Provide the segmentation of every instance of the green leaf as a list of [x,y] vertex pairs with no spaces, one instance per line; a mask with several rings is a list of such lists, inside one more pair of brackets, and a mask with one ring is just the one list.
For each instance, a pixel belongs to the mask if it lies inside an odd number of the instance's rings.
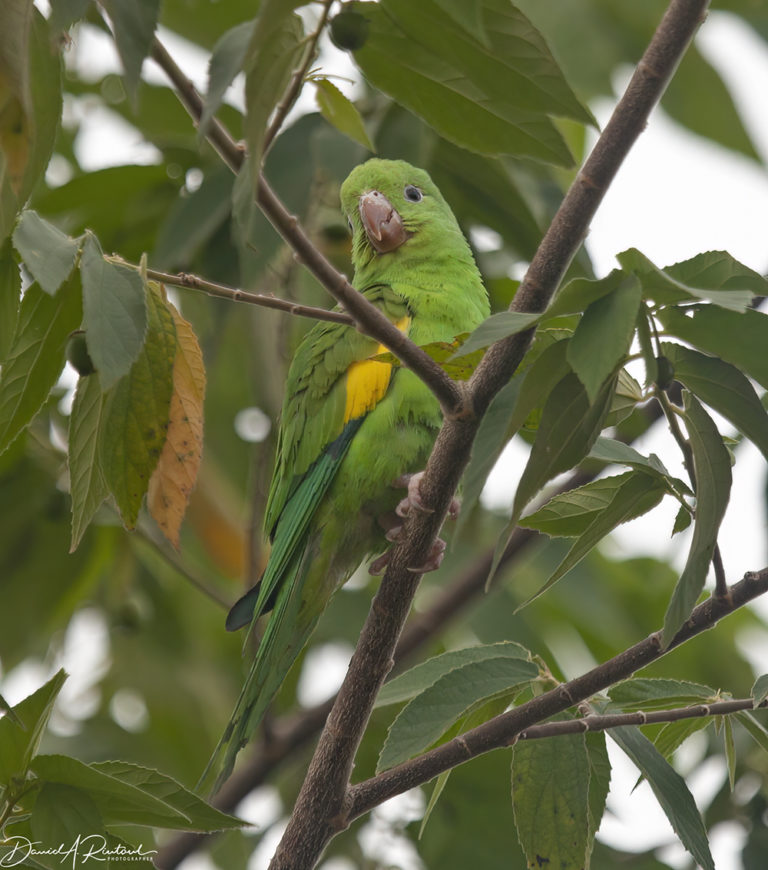
[[104,259],[96,238],[89,234],[85,241],[81,262],[83,290],[84,325],[88,350],[99,376],[102,390],[108,390],[129,371],[144,344],[147,327],[147,309],[143,282],[138,272],[111,263]]
[[242,820],[216,809],[172,778],[156,770],[123,761],[107,761],[91,764],[91,768],[137,788],[168,805],[186,817],[185,830],[209,832],[241,827],[245,824]]
[[488,38],[483,25],[482,16],[482,0],[436,0],[436,4],[462,28],[483,44],[487,44]]
[[659,733],[654,741],[654,745],[664,758],[669,759],[677,748],[691,735],[710,726],[713,717],[701,717],[684,719],[674,722],[666,723]]
[[[604,812],[611,779],[611,766],[607,751],[605,736],[604,732],[586,732],[585,737],[589,767],[589,795],[588,799],[589,827],[588,856],[593,846],[595,835],[600,826]],[[588,859],[585,866],[589,864]]]
[[627,279],[627,274],[617,269],[600,279],[576,278],[565,284],[557,293],[544,315],[548,319],[586,311],[590,306],[619,289]]
[[61,85],[62,65],[57,42],[49,31],[48,23],[39,11],[28,0],[13,0],[3,6],[3,25],[0,29],[0,85],[4,93],[3,110],[0,114],[0,240],[11,234],[16,213],[24,204],[43,175],[51,157],[61,114],[62,102]]
[[566,375],[557,385],[547,399],[533,447],[516,492],[513,506],[511,526],[516,523],[523,509],[544,484],[561,472],[569,470],[577,464],[588,454],[599,434],[612,397],[614,384],[609,381],[604,384],[594,402],[590,402],[582,385],[574,373]]
[[240,23],[223,34],[213,47],[208,68],[208,83],[198,133],[200,140],[204,137],[211,120],[221,106],[225,93],[243,66],[249,45],[252,39],[255,27],[255,19]]
[[600,512],[607,508],[619,489],[634,473],[626,472],[620,475],[601,478],[554,496],[543,506],[533,513],[521,518],[518,523],[522,527],[535,529],[551,537],[575,537],[581,535]]
[[0,244],[0,365],[4,362],[10,349],[19,315],[21,292],[21,274],[12,249],[10,237]]
[[530,867],[584,868],[589,849],[590,818],[589,795],[590,765],[583,733],[536,740],[518,740],[512,751],[512,801],[518,837]]
[[377,772],[394,766],[432,745],[460,717],[480,701],[529,683],[538,676],[538,668],[534,663],[516,656],[500,656],[457,666],[440,677],[409,702],[401,711],[391,725],[377,765]]
[[754,296],[753,288],[759,292],[768,290],[768,283],[755,272],[747,268],[724,252],[709,252],[662,269],[656,266],[637,249],[632,248],[616,256],[624,269],[635,273],[640,279],[645,296],[665,305],[689,301],[693,299],[707,301],[728,310],[742,312],[748,307]]
[[737,718],[742,725],[753,738],[763,751],[768,752],[768,730],[750,713],[746,711],[741,711],[735,714]]
[[119,381],[109,395],[104,424],[101,430],[100,454],[104,477],[117,502],[124,524],[131,530],[135,526],[141,504],[166,439],[173,385],[173,369],[177,343],[173,316],[157,290],[148,287],[146,296],[148,309],[148,328],[146,341],[130,372]]
[[0,785],[6,785],[15,777],[23,778],[38,748],[55,700],[66,678],[64,670],[59,670],[46,684],[13,707],[15,719],[7,715],[0,719]]
[[[546,334],[539,333],[531,349],[524,359],[523,366],[529,361],[534,353],[539,352],[520,374],[522,381],[517,401],[514,407],[508,423],[508,433],[509,437],[521,428],[538,428],[540,419],[536,419],[534,425],[530,425],[537,409],[542,409],[549,397],[560,381],[572,371],[567,361],[567,350],[569,339],[557,339],[548,342]],[[542,412],[538,411],[539,418]]]
[[301,4],[277,0],[265,0],[261,4],[253,33],[247,49],[244,67],[246,76],[245,91],[246,112],[245,135],[249,148],[249,159],[254,167],[260,167],[264,140],[269,117],[287,88],[294,70],[301,61],[305,50],[303,41],[304,33],[302,21],[297,15],[280,12],[279,7],[284,6],[291,8]]
[[31,769],[42,781],[75,787],[87,793],[98,805],[105,825],[134,824],[186,830],[189,823],[188,815],[167,802],[132,784],[121,780],[69,756],[51,755],[36,755],[31,764]]
[[682,480],[671,475],[656,454],[651,454],[646,457],[626,443],[603,436],[599,436],[589,454],[589,458],[598,461],[624,465],[660,478],[666,481],[669,492],[679,492],[692,495],[690,487]]
[[526,606],[546,591],[574,567],[610,532],[618,526],[649,511],[658,504],[665,492],[665,488],[658,478],[639,472],[633,472],[626,480],[618,485],[607,506],[595,514],[584,530],[575,541],[564,558],[542,586],[519,606],[518,610]]
[[689,527],[693,519],[691,510],[685,506],[681,505],[676,516],[671,534],[673,536],[683,531]]
[[52,32],[57,33],[66,30],[73,24],[80,19],[84,17],[91,3],[91,0],[52,0],[51,5],[51,14],[49,20],[49,24]]
[[763,674],[756,679],[751,689],[750,694],[754,702],[756,708],[768,699],[768,674]]
[[327,79],[318,79],[313,82],[316,88],[316,100],[321,113],[328,122],[342,133],[372,152],[375,150],[366,130],[361,116],[356,107],[334,84]]
[[586,309],[568,346],[567,359],[587,391],[590,401],[594,401],[600,388],[629,350],[641,300],[641,289],[639,281],[633,276],[629,276],[614,290],[593,303]]
[[32,276],[47,293],[54,295],[63,282],[68,278],[73,268],[80,246],[80,242],[62,233],[57,227],[41,218],[37,213],[31,210],[24,210],[21,215],[13,235],[14,246],[21,256],[25,266]]
[[509,419],[518,397],[521,383],[520,378],[514,378],[495,395],[482,419],[472,446],[471,456],[463,477],[462,492],[462,510],[457,521],[455,535],[460,535],[474,507],[478,502],[486,480],[508,440]]
[[[104,827],[98,805],[90,795],[81,789],[55,783],[44,782],[36,799],[30,821],[32,833],[42,848],[55,848],[61,843],[62,851],[89,837],[99,838],[105,834]],[[92,839],[89,845],[96,845]]]
[[500,340],[524,331],[529,328],[541,319],[541,314],[526,313],[506,311],[492,315],[473,331],[455,354],[455,357],[462,356],[480,349],[485,348]]
[[112,21],[115,43],[124,68],[126,91],[136,103],[143,61],[150,52],[159,13],[160,0],[104,0],[104,6]]
[[663,309],[657,314],[666,331],[708,353],[715,355],[732,364],[768,389],[768,354],[764,351],[768,344],[768,315],[752,309],[739,313],[720,310],[708,306],[694,311],[691,317],[678,308]]
[[678,707],[712,701],[717,695],[717,691],[706,685],[689,681],[661,678],[630,678],[614,685],[608,692],[612,707],[616,707],[626,711],[635,710]]
[[629,726],[622,726],[611,730],[610,735],[644,775],[682,844],[698,863],[706,870],[715,870],[707,839],[706,830],[693,798],[684,780],[668,763],[639,729]]
[[0,696],[0,711],[9,718],[12,723],[23,730],[25,726],[14,711],[12,707],[1,694]]
[[[555,64],[536,43],[541,38],[515,8],[488,0],[486,7],[498,6],[502,27],[508,23],[513,33],[498,30],[497,22],[493,19],[494,35],[486,25],[493,44],[489,50],[458,28],[451,19],[422,8],[422,3],[398,6],[396,21],[391,9],[376,3],[354,3],[349,7],[370,21],[368,36],[362,48],[354,52],[355,60],[371,84],[423,119],[442,136],[460,147],[486,154],[526,156],[566,166],[572,165],[572,158],[562,137],[545,113],[554,105],[539,89],[536,95],[531,91],[547,77],[532,74],[525,86],[513,87],[510,80],[522,81],[527,73],[515,71],[510,64],[528,65],[525,56],[528,52],[532,68],[540,63],[551,70],[554,78],[562,78]],[[411,29],[419,26],[422,14],[429,14],[429,34],[419,33],[415,40],[419,50],[414,51],[414,37]],[[527,27],[531,40],[515,39],[514,28]],[[458,49],[448,58],[444,56],[458,44]],[[498,65],[503,66],[503,77],[499,77]]]
[[375,708],[412,699],[452,670],[469,664],[504,657],[530,661],[530,652],[515,642],[501,642],[493,644],[471,647],[447,652],[429,659],[388,681],[382,688],[376,700]]
[[106,397],[101,389],[98,373],[79,379],[70,415],[68,446],[68,463],[72,504],[72,534],[70,552],[76,549],[93,515],[109,493],[102,471],[98,447],[105,414]]
[[768,415],[750,381],[734,366],[719,359],[676,344],[661,343],[662,352],[674,366],[674,377],[699,398],[727,419],[759,448],[768,460]]
[[4,451],[37,414],[60,375],[64,364],[64,351],[69,333],[81,325],[82,305],[79,275],[73,274],[72,278],[63,285],[55,297],[51,297],[36,284],[31,285],[24,294],[21,304],[19,318],[11,347],[0,374],[0,454]]
[[665,616],[662,643],[667,647],[677,631],[688,618],[703,588],[716,543],[718,530],[729,499],[732,476],[730,458],[716,426],[695,398],[686,390],[684,396],[684,407],[686,426],[693,456],[697,495],[694,527],[690,549],[684,570],[677,583]]
[[735,787],[736,775],[736,754],[733,733],[732,717],[728,715],[723,718],[724,734],[724,742],[725,754],[727,762],[730,789],[732,793]]

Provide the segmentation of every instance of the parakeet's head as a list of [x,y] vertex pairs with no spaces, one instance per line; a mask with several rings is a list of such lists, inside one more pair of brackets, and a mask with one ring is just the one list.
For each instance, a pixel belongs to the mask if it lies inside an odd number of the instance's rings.
[[341,203],[353,235],[352,259],[357,270],[379,260],[402,259],[433,257],[443,250],[456,250],[457,242],[463,255],[472,256],[450,208],[427,173],[403,161],[372,159],[353,170],[341,187]]

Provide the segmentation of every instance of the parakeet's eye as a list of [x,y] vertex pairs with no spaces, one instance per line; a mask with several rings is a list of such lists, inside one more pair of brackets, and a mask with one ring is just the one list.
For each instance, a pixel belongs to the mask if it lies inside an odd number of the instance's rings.
[[415,186],[410,184],[405,186],[404,190],[404,194],[407,199],[412,202],[420,202],[423,197],[421,190]]

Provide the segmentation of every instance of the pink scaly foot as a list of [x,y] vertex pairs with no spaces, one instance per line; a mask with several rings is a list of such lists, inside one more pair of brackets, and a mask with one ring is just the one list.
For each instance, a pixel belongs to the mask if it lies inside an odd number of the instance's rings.
[[[424,471],[414,474],[404,474],[391,483],[395,487],[407,487],[407,496],[397,505],[394,517],[390,514],[379,518],[379,523],[385,530],[385,536],[387,540],[394,543],[402,536],[403,525],[398,518],[404,518],[412,511],[427,513],[433,512],[424,505],[420,492],[420,484]],[[407,568],[413,573],[421,574],[436,570],[441,566],[447,544],[440,538],[436,538],[425,561],[421,566]],[[387,551],[373,561],[369,567],[369,573],[373,575],[383,574],[389,564],[391,551]],[[460,503],[454,496],[449,506],[448,513],[453,520],[459,515]]]

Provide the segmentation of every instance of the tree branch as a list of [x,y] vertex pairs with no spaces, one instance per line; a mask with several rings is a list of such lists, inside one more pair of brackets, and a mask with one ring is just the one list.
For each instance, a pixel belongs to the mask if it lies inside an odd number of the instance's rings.
[[661,631],[655,632],[618,655],[577,678],[559,686],[479,726],[416,758],[350,788],[346,807],[346,815],[336,823],[346,825],[389,798],[429,781],[441,773],[491,750],[511,745],[523,731],[531,731],[534,725],[573,706],[616,683],[665,655],[675,647],[713,626],[722,618],[768,590],[768,567],[757,573],[748,572],[741,581],[729,588],[729,597],[713,596],[694,609],[689,619],[674,637],[668,648],[662,648]]
[[[313,868],[332,836],[348,824],[360,786],[346,793],[352,763],[379,689],[392,664],[392,655],[409,610],[420,578],[408,568],[423,563],[445,517],[448,505],[467,463],[480,416],[518,366],[530,342],[532,331],[499,342],[489,350],[470,381],[470,397],[476,414],[448,417],[440,432],[421,483],[422,499],[432,512],[409,516],[403,541],[394,547],[387,572],[375,597],[345,679],[321,736],[288,825],[270,866],[272,870]],[[551,300],[567,267],[580,246],[602,197],[664,90],[704,14],[708,0],[672,0],[614,113],[564,200],[540,246],[511,306],[517,311],[542,311]],[[374,805],[364,801],[360,805],[369,808]]]
[[[263,174],[259,174],[256,185],[256,202],[276,230],[293,249],[300,260],[328,291],[352,316],[361,331],[379,341],[425,382],[439,400],[446,416],[452,417],[465,415],[465,391],[450,378],[434,360],[406,336],[375,306],[354,289],[346,277],[339,272],[315,246],[304,231],[297,218],[288,211],[269,185]],[[156,36],[153,41],[151,56],[176,87],[178,97],[198,126],[203,112],[203,102],[194,85],[178,66]],[[243,149],[217,119],[213,117],[205,136],[235,174],[242,169],[245,158]]]
[[[608,730],[612,728],[630,725],[636,726],[674,722],[690,718],[701,718],[709,716],[723,716],[742,711],[755,709],[754,698],[728,700],[669,709],[598,715],[594,714],[576,719],[554,721],[532,726],[516,735],[517,740],[541,739],[569,734]],[[768,701],[763,701],[758,707],[768,707]]]
[[[352,317],[342,312],[303,305],[276,297],[274,295],[257,293],[242,290],[207,280],[190,273],[170,273],[148,268],[146,274],[148,278],[178,287],[199,290],[211,296],[237,302],[244,302],[286,312],[290,314],[323,321],[334,322],[354,326],[355,322]],[[110,256],[105,259],[126,267],[138,270],[139,267],[118,256]]]

